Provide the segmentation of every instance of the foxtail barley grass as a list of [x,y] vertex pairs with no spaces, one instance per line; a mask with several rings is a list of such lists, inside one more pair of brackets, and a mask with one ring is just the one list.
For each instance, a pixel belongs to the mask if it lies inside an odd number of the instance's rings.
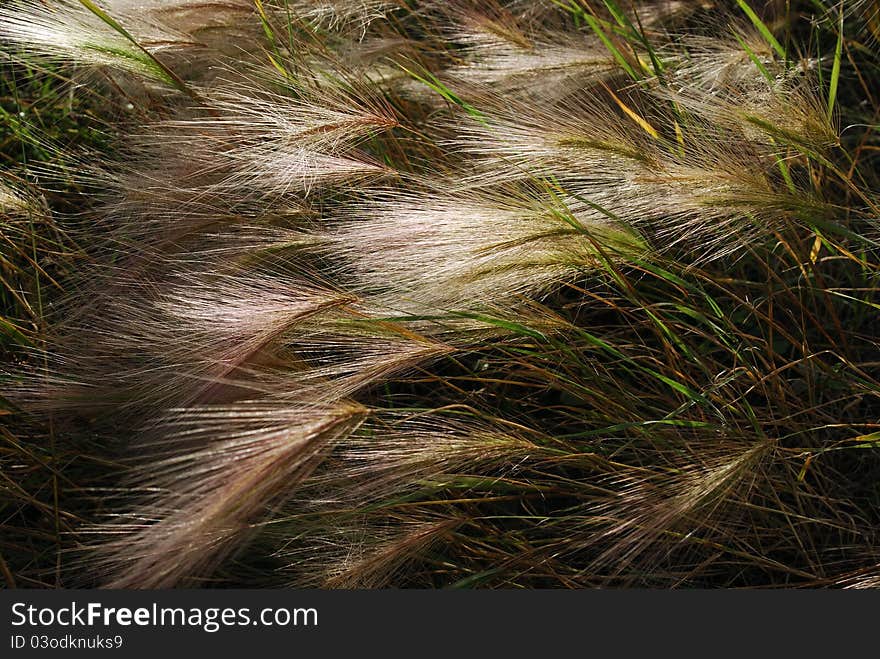
[[0,543],[7,582],[137,588],[206,585],[357,587],[874,587],[880,580],[880,395],[877,126],[880,111],[880,6],[875,2],[498,0],[453,2],[16,0],[0,5],[0,38],[9,67],[48,67],[69,77],[66,92],[105,99],[93,112],[102,142],[52,143],[0,179],[4,273],[41,273],[43,310],[26,322],[36,290],[4,279],[4,335],[12,342],[2,390],[13,422],[4,432],[5,504],[19,540]]

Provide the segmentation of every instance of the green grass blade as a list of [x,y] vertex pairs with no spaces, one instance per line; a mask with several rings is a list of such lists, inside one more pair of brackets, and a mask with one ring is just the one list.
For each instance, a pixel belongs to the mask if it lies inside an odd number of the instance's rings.
[[843,42],[843,20],[844,16],[842,10],[840,10],[839,22],[837,40],[829,87],[827,114],[829,121],[832,119],[834,108],[836,102],[839,83]]
[[769,83],[774,84],[774,78],[772,75],[745,41],[734,31],[733,34],[739,44],[748,55],[750,59]]
[[594,17],[584,13],[583,17],[593,31],[602,42],[620,66],[634,80],[640,80],[640,76],[636,72],[618,48],[614,44],[602,28],[598,20]]
[[770,30],[753,9],[749,5],[745,0],[737,0],[737,3],[768,43],[784,61],[788,59],[784,48],[774,36]]
[[635,14],[636,19],[639,23],[638,27],[630,20],[626,14],[614,0],[603,0],[606,7],[621,28],[625,29],[627,38],[634,39],[643,45],[646,50],[657,78],[662,82],[664,81],[662,75],[663,69],[663,65],[645,34],[637,13]]
[[436,76],[426,71],[424,77],[399,64],[398,64],[402,70],[416,80],[424,84],[439,94],[445,99],[450,102],[461,107],[473,118],[488,126],[485,115],[473,106],[461,98],[440,81]]
[[130,42],[147,56],[149,60],[157,69],[161,77],[165,79],[175,87],[184,93],[196,99],[195,93],[185,84],[185,82],[156,57],[142,46],[123,26],[105,11],[98,6],[91,0],[79,0],[83,6],[111,28]]

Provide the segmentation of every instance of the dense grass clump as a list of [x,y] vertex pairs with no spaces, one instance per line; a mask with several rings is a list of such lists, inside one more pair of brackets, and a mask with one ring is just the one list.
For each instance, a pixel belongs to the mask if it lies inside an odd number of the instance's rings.
[[[0,183],[4,269],[2,335],[9,346],[3,393],[12,422],[3,430],[4,526],[0,566],[8,584],[155,587],[206,585],[357,587],[871,587],[880,584],[880,220],[878,168],[880,20],[877,2],[525,0],[375,1],[14,0],[0,6],[0,36],[8,62],[3,110],[16,150]],[[24,100],[43,94],[67,104],[65,132],[15,118]]]

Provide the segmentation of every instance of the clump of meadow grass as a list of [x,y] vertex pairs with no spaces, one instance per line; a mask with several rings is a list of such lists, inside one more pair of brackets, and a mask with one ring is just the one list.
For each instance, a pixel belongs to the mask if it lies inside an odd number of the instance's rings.
[[[23,453],[45,434],[77,455],[75,513],[55,524],[51,545],[67,547],[48,570],[58,583],[124,587],[227,585],[354,587],[822,586],[872,587],[880,577],[878,514],[880,355],[878,348],[878,180],[875,171],[879,31],[874,3],[605,1],[245,2],[16,1],[0,7],[0,41],[14,60],[65,62],[84,72],[89,86],[125,103],[129,114],[104,117],[124,129],[98,156],[84,150],[64,204],[39,202],[41,192],[2,183],[0,211],[12,219],[24,207],[65,231],[85,255],[53,294],[55,310],[7,374],[3,393],[22,420]],[[66,170],[44,163],[40,181],[57,188]],[[53,458],[53,478],[67,478],[66,467]]]

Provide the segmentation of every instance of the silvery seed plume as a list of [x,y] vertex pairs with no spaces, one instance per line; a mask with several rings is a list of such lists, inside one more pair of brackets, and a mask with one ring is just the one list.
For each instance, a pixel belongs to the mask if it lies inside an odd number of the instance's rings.
[[237,407],[192,409],[162,441],[175,443],[168,456],[161,455],[162,444],[150,447],[154,464],[145,476],[148,493],[135,509],[136,517],[123,518],[99,531],[110,538],[99,548],[106,570],[119,575],[107,584],[113,587],[159,588],[177,585],[181,579],[198,576],[234,549],[236,540],[264,517],[272,503],[297,479],[309,473],[337,439],[352,430],[363,416],[363,408],[349,404],[323,410],[241,402]]
[[[320,468],[308,485],[294,495],[287,507],[289,517],[281,524],[288,539],[278,553],[293,581],[320,587],[382,587],[393,583],[394,575],[405,565],[419,560],[419,555],[436,543],[442,544],[468,520],[443,517],[424,510],[378,526],[376,516],[356,511],[366,502],[379,502],[388,497],[405,497],[417,489],[438,490],[459,479],[464,472],[477,482],[481,473],[492,473],[494,482],[515,479],[525,463],[538,464],[555,453],[541,445],[547,438],[529,435],[526,428],[486,423],[456,421],[443,415],[408,415],[377,409],[361,427],[339,442],[339,450]],[[344,523],[328,525],[321,522],[332,510],[347,511]],[[347,488],[339,488],[340,482],[348,482]]]
[[462,522],[426,512],[423,518],[403,520],[391,527],[387,524],[371,524],[356,517],[343,524],[321,529],[310,530],[309,534],[293,535],[289,538],[289,546],[279,549],[278,558],[285,566],[284,572],[291,583],[303,584],[309,587],[355,589],[393,587],[396,577],[406,573],[414,564],[418,566],[421,556],[438,546],[443,546]]
[[[215,275],[211,286],[191,285],[183,275],[173,282],[125,285],[116,280],[116,288],[104,300],[100,320],[85,318],[71,325],[59,341],[58,351],[79,354],[78,381],[90,383],[85,392],[79,394],[73,389],[66,394],[80,399],[79,405],[86,406],[88,400],[100,405],[111,405],[138,413],[150,405],[183,406],[211,398],[224,388],[221,384],[271,346],[278,336],[308,315],[347,301],[336,292],[304,287],[301,283],[265,278],[261,280]],[[111,361],[118,364],[112,375],[101,373],[101,365]],[[56,403],[66,398],[56,391]],[[255,297],[261,300],[260,309],[254,306]],[[223,316],[217,313],[218,307],[225,309]]]
[[332,30],[346,28],[362,33],[372,22],[382,20],[400,6],[400,2],[384,0],[296,0],[292,2],[278,2],[278,4],[298,18]]
[[611,541],[609,547],[597,557],[594,568],[623,571],[630,562],[641,557],[659,544],[657,534],[680,525],[687,526],[690,519],[701,518],[707,520],[706,526],[711,528],[711,518],[716,515],[724,519],[726,524],[735,524],[736,516],[743,513],[737,506],[738,501],[748,501],[750,488],[756,488],[763,475],[761,465],[774,450],[771,442],[744,443],[725,454],[700,456],[701,463],[686,464],[682,470],[685,477],[676,483],[676,493],[664,492],[661,481],[649,486],[634,477],[632,483],[621,483],[622,490],[628,494],[617,503],[612,500],[599,505],[602,515],[610,522],[606,530],[596,537]]
[[[297,99],[268,93],[257,96],[258,89],[251,88],[248,96],[232,89],[206,94],[204,116],[164,122],[154,127],[154,133],[143,137],[144,151],[153,152],[152,159],[157,163],[173,163],[177,170],[156,172],[158,192],[168,186],[163,177],[171,176],[182,189],[182,207],[190,200],[231,197],[239,203],[253,194],[259,199],[281,199],[288,193],[308,193],[318,185],[386,174],[386,168],[355,147],[376,132],[385,130],[397,124],[392,113],[380,105],[370,105],[332,89],[318,89]],[[154,139],[156,131],[163,137],[159,142]]]
[[[534,195],[512,188],[496,190],[463,190],[455,194],[416,190],[408,194],[392,193],[387,200],[380,198],[345,210],[346,218],[335,225],[325,249],[343,260],[342,273],[350,273],[344,280],[351,289],[374,295],[392,293],[399,302],[427,309],[468,309],[522,295],[538,295],[579,270],[595,266],[598,258],[593,240],[613,253],[637,250],[639,239],[625,228],[591,213],[586,219],[548,195]],[[375,261],[357,251],[364,245],[380,250],[384,258]],[[422,267],[422,259],[427,257],[434,267],[429,271]]]
[[[392,410],[375,410],[362,426],[339,443],[339,448],[297,497],[295,505],[307,510],[310,505],[301,500],[307,495],[324,505],[357,507],[361,502],[377,501],[398,495],[415,486],[442,488],[446,481],[462,473],[476,474],[485,473],[501,474],[498,478],[515,478],[527,464],[534,465],[553,458],[555,453],[552,439],[520,424],[456,419],[451,413],[407,414]],[[350,481],[350,487],[343,490],[336,485],[341,481]]]
[[481,86],[491,86],[508,94],[524,94],[533,98],[545,100],[552,97],[560,97],[579,89],[595,80],[616,72],[616,64],[601,44],[580,36],[573,38],[567,33],[539,35],[536,39],[525,36],[519,41],[503,39],[491,33],[472,31],[458,34],[456,39],[467,44],[468,62],[450,69],[445,73],[460,85],[475,84]]
[[569,30],[548,28],[541,22],[517,15],[515,8],[503,7],[495,3],[463,3],[446,4],[439,10],[449,14],[454,26],[445,37],[463,45],[460,55],[463,61],[444,70],[457,88],[467,89],[467,85],[491,86],[506,96],[524,96],[539,102],[562,97],[595,81],[617,73],[617,64],[599,40],[583,33],[574,33]]
[[[485,116],[485,122],[465,122],[451,145],[475,157],[476,172],[470,180],[491,182],[506,179],[552,178],[562,180],[575,198],[589,205],[597,218],[612,216],[626,222],[640,231],[652,226],[648,233],[659,232],[668,246],[697,239],[713,246],[715,256],[725,255],[743,244],[742,237],[780,224],[787,207],[804,203],[819,215],[828,214],[821,201],[806,195],[797,201],[777,176],[785,136],[817,133],[827,140],[827,121],[819,119],[814,100],[797,92],[788,94],[788,119],[781,127],[771,119],[774,106],[763,105],[754,114],[727,105],[727,114],[721,120],[707,111],[690,135],[661,135],[651,123],[652,100],[643,98],[640,105],[615,97],[613,103],[625,110],[620,114],[595,114],[596,97],[582,96],[551,107],[512,110],[513,102]],[[796,129],[790,126],[801,116],[805,119]],[[742,126],[752,128],[747,135]]]
[[134,17],[140,15],[148,15],[153,22],[167,26],[168,29],[196,36],[209,29],[215,29],[233,26],[240,27],[249,14],[256,12],[254,4],[245,0],[107,0],[102,4],[113,17]]
[[153,54],[187,41],[176,35],[166,32],[145,21],[138,21],[125,28],[136,41],[121,33],[78,2],[62,0],[51,5],[32,2],[11,2],[0,9],[0,41],[25,53],[47,56],[57,60],[112,67],[168,82],[168,73],[157,64]]
[[787,65],[780,62],[769,47],[761,43],[760,36],[742,29],[737,36],[739,41],[711,40],[695,37],[690,42],[689,58],[670,61],[669,86],[654,90],[658,96],[674,99],[678,107],[717,123],[721,127],[739,128],[753,142],[769,144],[775,139],[784,143],[786,135],[810,147],[823,150],[837,143],[835,128],[815,90],[815,62],[808,59]]

